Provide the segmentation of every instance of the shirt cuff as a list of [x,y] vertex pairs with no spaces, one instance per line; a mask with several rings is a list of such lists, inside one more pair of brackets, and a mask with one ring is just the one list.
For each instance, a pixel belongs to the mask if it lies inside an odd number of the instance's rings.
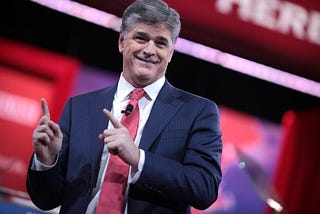
[[57,156],[55,163],[51,165],[47,165],[42,163],[37,159],[36,154],[34,154],[33,160],[31,168],[33,170],[39,171],[43,171],[48,170],[54,167],[56,164],[58,160],[59,157],[59,153]]
[[131,172],[129,174],[129,180],[128,180],[130,184],[134,184],[140,177],[140,175],[142,171],[145,161],[145,154],[144,150],[140,149],[140,158],[138,164],[138,169],[136,170],[131,167]]

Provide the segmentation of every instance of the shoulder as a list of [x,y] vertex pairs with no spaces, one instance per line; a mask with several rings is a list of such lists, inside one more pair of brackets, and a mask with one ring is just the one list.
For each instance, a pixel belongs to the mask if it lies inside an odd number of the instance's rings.
[[177,88],[171,85],[170,86],[172,91],[176,91],[174,92],[178,98],[184,102],[189,103],[196,106],[202,105],[209,106],[214,106],[216,109],[217,105],[214,101],[202,96],[196,94],[185,90],[180,88]]
[[181,105],[182,109],[190,114],[196,114],[208,112],[215,114],[219,114],[219,110],[218,106],[214,101],[202,96],[196,94],[185,90],[180,88],[175,87],[170,84],[166,82],[161,93],[163,94],[159,96],[159,99],[165,103],[171,103],[172,105],[179,106]]

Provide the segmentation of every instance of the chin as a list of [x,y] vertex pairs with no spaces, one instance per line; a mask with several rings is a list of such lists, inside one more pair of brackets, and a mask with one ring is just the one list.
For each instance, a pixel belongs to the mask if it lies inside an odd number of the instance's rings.
[[143,72],[139,72],[136,77],[137,84],[139,84],[141,86],[145,86],[153,82],[154,76],[153,77],[152,73],[148,72],[149,73]]
[[136,74],[138,75],[136,76],[143,77],[148,77],[153,75],[154,71],[150,70],[152,69],[147,68],[143,67],[145,68],[140,68],[142,67],[138,68]]

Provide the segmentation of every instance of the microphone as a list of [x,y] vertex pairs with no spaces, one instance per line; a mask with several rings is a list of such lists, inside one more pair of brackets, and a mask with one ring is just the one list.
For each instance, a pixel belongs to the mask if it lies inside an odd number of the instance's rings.
[[126,107],[126,109],[121,111],[121,113],[125,113],[126,116],[130,115],[133,110],[134,106],[132,104],[128,104]]

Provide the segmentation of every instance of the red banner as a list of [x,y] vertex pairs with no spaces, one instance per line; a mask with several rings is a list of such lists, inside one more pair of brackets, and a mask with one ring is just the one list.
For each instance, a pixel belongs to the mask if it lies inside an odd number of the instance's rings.
[[[240,56],[245,58],[289,72],[315,80],[320,82],[320,2],[316,0],[203,0],[199,1],[189,0],[165,0],[169,5],[174,8],[180,13],[182,20],[182,37],[201,43],[226,52]],[[106,1],[96,0],[92,1],[82,0],[77,1],[97,8],[116,15],[121,16],[124,10],[133,0],[113,1]]]

